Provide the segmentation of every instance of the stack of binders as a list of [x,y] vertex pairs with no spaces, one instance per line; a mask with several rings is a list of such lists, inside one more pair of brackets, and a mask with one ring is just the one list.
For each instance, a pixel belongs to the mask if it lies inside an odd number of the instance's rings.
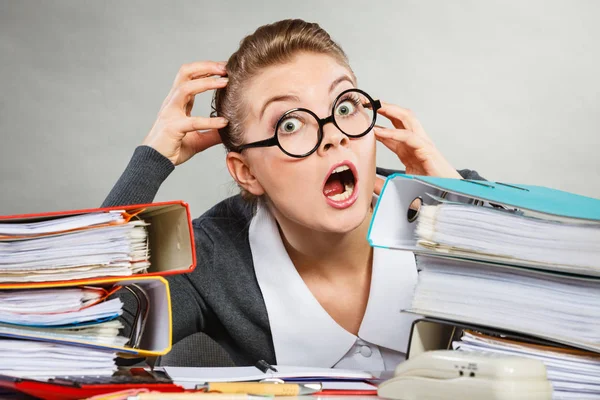
[[[196,264],[190,213],[187,203],[178,201],[110,208],[0,217],[0,348],[4,359],[0,366],[0,375],[44,380],[56,376],[110,376],[116,371],[115,356],[132,357],[158,356],[167,353],[171,347],[171,309],[168,283],[161,275],[190,272]],[[124,327],[119,317],[125,312],[119,295],[126,291],[138,302],[128,336],[123,335]]]
[[522,356],[539,359],[545,363],[556,399],[600,399],[600,200],[538,186],[414,176],[399,174],[388,178],[378,202],[369,235],[370,243],[375,246],[415,252],[419,275],[410,312],[425,317],[415,322],[408,351],[409,357],[423,351],[444,348],[452,348],[459,351],[481,351]]

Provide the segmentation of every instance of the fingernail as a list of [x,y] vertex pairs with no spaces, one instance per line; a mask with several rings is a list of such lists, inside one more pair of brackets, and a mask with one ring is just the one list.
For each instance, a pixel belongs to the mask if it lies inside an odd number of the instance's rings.
[[214,119],[217,119],[219,123],[227,124],[229,122],[226,118],[222,117],[217,117]]
[[227,83],[229,79],[226,77],[219,77],[221,78],[217,78],[217,82],[220,83]]

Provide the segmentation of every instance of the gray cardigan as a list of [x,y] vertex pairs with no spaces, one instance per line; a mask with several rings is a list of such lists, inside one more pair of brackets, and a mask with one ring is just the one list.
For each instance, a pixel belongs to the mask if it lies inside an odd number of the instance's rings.
[[[260,359],[276,365],[276,360],[266,307],[255,274],[249,240],[249,227],[253,212],[253,208],[238,195],[222,201],[193,221],[193,226],[197,257],[197,267],[190,274],[167,276],[170,285],[173,322],[173,343],[197,332],[205,332],[226,350],[237,365],[253,365]],[[102,205],[104,207],[134,204],[151,203],[162,183],[174,169],[173,163],[151,147],[139,146],[135,151],[127,167]],[[461,169],[460,174],[466,179],[483,179],[474,171]],[[132,312],[126,308],[124,322],[130,325]],[[386,176],[395,171],[377,168],[377,173]],[[126,307],[132,302],[125,300]]]

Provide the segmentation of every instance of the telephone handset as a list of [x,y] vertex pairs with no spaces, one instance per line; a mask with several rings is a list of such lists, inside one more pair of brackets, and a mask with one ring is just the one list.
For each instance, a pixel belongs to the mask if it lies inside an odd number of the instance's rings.
[[528,358],[481,352],[468,352],[449,350],[436,350],[422,353],[398,365],[392,378],[380,384],[378,388],[378,395],[383,398],[402,400],[457,399],[467,400],[474,399],[499,400],[550,400],[552,396],[552,387],[547,378],[545,365],[541,361]]

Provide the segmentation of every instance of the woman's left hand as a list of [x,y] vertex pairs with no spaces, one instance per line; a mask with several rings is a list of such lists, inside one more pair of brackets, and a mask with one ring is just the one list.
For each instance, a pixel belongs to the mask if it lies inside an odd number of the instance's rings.
[[[449,163],[435,146],[424,130],[420,123],[411,111],[389,103],[381,102],[382,106],[377,112],[391,121],[395,129],[386,128],[377,126],[373,129],[377,139],[397,155],[406,168],[406,173],[413,175],[425,175],[450,178],[462,178],[455,168]],[[379,193],[383,182],[377,179],[375,192]]]

